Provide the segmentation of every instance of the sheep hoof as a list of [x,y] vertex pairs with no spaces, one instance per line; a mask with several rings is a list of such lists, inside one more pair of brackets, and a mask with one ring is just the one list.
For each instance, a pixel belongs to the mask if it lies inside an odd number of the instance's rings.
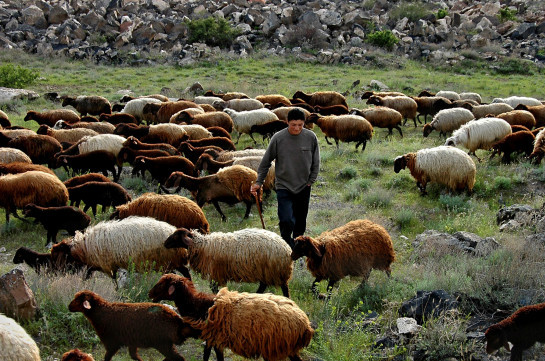
[[322,300],[326,300],[328,299],[328,295],[327,295],[323,293],[319,293],[317,296],[318,299]]

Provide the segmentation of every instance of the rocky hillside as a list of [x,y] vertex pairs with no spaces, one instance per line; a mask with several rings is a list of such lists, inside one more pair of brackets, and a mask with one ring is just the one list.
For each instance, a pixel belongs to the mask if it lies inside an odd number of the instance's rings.
[[[49,56],[63,55],[72,58],[89,58],[99,63],[132,63],[156,61],[182,65],[227,52],[233,57],[244,56],[257,50],[280,54],[293,53],[301,59],[326,63],[365,63],[376,48],[367,42],[372,31],[391,30],[399,41],[389,51],[411,58],[455,62],[466,56],[479,57],[492,60],[499,56],[512,56],[539,62],[545,61],[545,3],[537,0],[476,1],[428,0],[406,2],[381,0],[350,1],[340,0],[169,0],[2,0],[0,4],[0,48],[20,48],[26,52]],[[211,16],[224,18],[239,30],[239,35],[228,49],[223,50],[200,43],[189,43],[189,31],[186,21],[205,18]]]

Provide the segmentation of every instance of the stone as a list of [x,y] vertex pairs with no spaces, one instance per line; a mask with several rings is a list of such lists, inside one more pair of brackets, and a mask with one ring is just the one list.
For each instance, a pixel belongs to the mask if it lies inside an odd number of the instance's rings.
[[268,16],[266,18],[262,26],[262,29],[264,33],[268,35],[272,34],[275,30],[279,28],[282,23],[281,22],[279,18],[275,13],[271,12],[270,12]]
[[43,11],[38,7],[34,5],[25,8],[21,11],[22,19],[23,24],[35,27],[38,29],[45,29],[48,25]]
[[39,98],[38,93],[30,90],[0,87],[0,104],[5,104],[18,99],[24,99],[33,100]]
[[417,291],[417,295],[413,298],[403,303],[398,312],[400,316],[414,318],[420,326],[425,320],[432,318],[433,317],[437,317],[442,313],[449,310],[456,310],[458,306],[458,300],[443,290],[437,290],[433,291]]
[[320,18],[321,23],[326,25],[329,26],[337,27],[341,25],[342,23],[342,19],[341,14],[335,11],[325,9],[321,9],[316,12],[317,14]]
[[498,1],[496,2],[488,2],[484,3],[480,10],[484,15],[491,16],[496,16],[498,15],[501,8],[500,2]]
[[376,80],[371,80],[369,84],[369,86],[371,89],[375,89],[379,91],[388,91],[390,88],[386,85],[380,81]]
[[534,210],[530,205],[516,204],[506,207],[502,208],[497,212],[496,217],[496,223],[499,225],[504,223],[515,218],[518,214],[522,213],[526,213],[534,211]]
[[49,24],[60,24],[67,20],[69,17],[68,13],[65,9],[58,5],[56,5],[49,11],[48,16],[48,20]]
[[417,333],[421,330],[422,326],[418,325],[416,319],[408,317],[404,317],[396,319],[396,324],[398,331],[399,334],[408,334],[413,335]]
[[161,0],[151,0],[151,5],[160,12],[162,13],[170,9],[170,6],[168,2]]
[[27,321],[31,320],[35,317],[37,310],[37,304],[32,291],[27,284],[22,270],[15,269],[0,277],[0,312],[15,319]]
[[536,29],[536,23],[524,23],[520,25],[511,33],[511,38],[514,39],[526,39],[530,36],[535,33]]

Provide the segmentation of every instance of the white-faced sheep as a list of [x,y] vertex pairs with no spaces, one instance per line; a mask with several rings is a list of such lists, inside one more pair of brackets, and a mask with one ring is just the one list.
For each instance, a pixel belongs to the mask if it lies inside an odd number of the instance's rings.
[[491,158],[496,154],[502,154],[503,152],[502,162],[506,164],[511,163],[511,154],[516,153],[524,153],[527,157],[532,153],[534,146],[535,137],[530,131],[526,130],[527,131],[519,131],[509,134],[497,142],[492,146],[492,152],[489,158]]
[[508,112],[513,110],[513,107],[507,104],[503,103],[486,104],[475,106],[468,103],[461,106],[471,111],[476,119],[480,119],[485,117],[489,117],[490,114],[494,116],[503,113]]
[[513,111],[502,113],[495,116],[498,118],[503,119],[511,125],[520,125],[524,126],[530,130],[534,128],[536,124],[536,120],[534,116],[531,112],[524,110],[513,110]]
[[360,110],[358,109],[351,109],[350,114],[358,115],[365,118],[373,127],[382,128],[386,128],[389,130],[388,135],[393,135],[392,131],[394,128],[398,130],[402,138],[403,136],[402,131],[400,127],[403,116],[396,110],[391,108],[379,106],[377,107],[369,108]]
[[467,154],[472,154],[480,161],[475,152],[478,149],[489,150],[493,144],[500,140],[507,135],[512,133],[511,126],[505,120],[497,118],[484,118],[477,120],[473,120],[463,125],[453,133],[451,137],[447,138],[445,145],[450,146],[456,146],[460,145],[470,150]]
[[280,286],[285,297],[289,297],[288,283],[292,275],[293,265],[291,258],[291,248],[280,236],[273,232],[267,230],[251,228],[227,233],[221,232],[213,232],[209,234],[202,234],[195,230],[190,231],[184,228],[180,228],[166,239],[164,244],[166,248],[185,248],[188,252],[190,268],[197,272],[210,281],[215,281],[219,286],[224,286],[230,281],[238,282],[259,283],[258,293],[263,293],[268,286]]
[[545,129],[543,129],[539,131],[535,137],[534,146],[533,150],[529,157],[530,160],[535,164],[540,164],[542,159],[545,155]]
[[199,105],[191,101],[179,100],[179,101],[159,103],[149,103],[143,106],[143,114],[145,119],[150,123],[150,118],[152,123],[168,123],[172,115],[184,109],[191,108],[199,108]]
[[417,110],[418,106],[415,100],[407,96],[390,96],[384,97],[376,96],[372,96],[367,100],[366,104],[370,104],[378,106],[383,106],[394,109],[401,113],[404,119],[404,125],[408,119],[413,119],[416,128],[416,124]]
[[528,106],[535,106],[544,105],[538,99],[530,97],[512,96],[505,98],[494,98],[491,103],[504,103],[509,105],[514,108],[521,104]]
[[18,149],[7,147],[0,147],[0,164],[5,164],[15,162],[21,162],[30,164],[33,162],[28,155],[22,151]]
[[93,226],[87,228],[84,233],[76,232],[75,236],[67,241],[69,252],[77,261],[89,267],[88,277],[95,270],[101,271],[115,279],[119,268],[128,269],[133,262],[136,272],[147,271],[151,269],[165,272],[177,270],[185,276],[190,277],[187,267],[187,251],[183,249],[166,249],[163,244],[168,237],[175,232],[176,228],[168,223],[148,217],[133,216],[120,220],[102,221]]
[[153,98],[144,97],[146,98],[139,98],[128,101],[120,112],[121,113],[125,113],[130,114],[140,121],[145,120],[149,123],[151,122],[151,116],[148,120],[144,115],[143,109],[145,105],[150,103],[161,104],[163,101]]
[[94,136],[100,134],[94,130],[86,128],[62,129],[55,129],[50,127],[46,125],[42,125],[37,129],[37,134],[47,135],[52,137],[61,142],[66,142],[73,143],[77,142],[86,136]]
[[90,322],[106,350],[104,361],[110,361],[120,348],[124,346],[128,347],[131,358],[134,360],[143,361],[138,354],[138,348],[154,348],[167,358],[164,360],[185,361],[184,357],[177,351],[175,345],[181,344],[189,337],[197,338],[200,332],[185,323],[179,315],[168,306],[156,303],[132,303],[108,302],[97,294],[88,290],[77,292],[67,308],[72,312],[81,312]]
[[222,111],[228,108],[239,112],[242,111],[247,111],[259,109],[265,108],[264,107],[263,103],[256,99],[233,99],[228,101],[223,100],[214,102],[213,107],[217,110]]
[[348,107],[345,96],[340,93],[333,91],[319,91],[312,93],[305,93],[302,91],[296,91],[293,96],[294,99],[300,99],[307,103],[313,107],[317,105],[321,106],[342,105]]
[[346,142],[356,142],[355,149],[357,149],[361,144],[363,152],[365,150],[367,141],[372,138],[373,127],[366,119],[360,116],[356,115],[327,116],[321,117],[318,114],[314,113],[306,121],[318,125],[325,136],[325,139],[328,144],[333,145],[327,138],[333,138],[338,149],[339,147],[339,141]]
[[0,356],[3,361],[41,361],[39,349],[32,337],[14,320],[0,313]]
[[[263,124],[272,121],[278,120],[278,117],[274,113],[267,109],[259,109],[247,111],[237,111],[229,108],[224,110],[231,118],[234,124],[234,129],[239,133],[235,144],[237,144],[242,134],[249,134],[251,127],[256,124]],[[256,143],[255,139],[250,135],[255,144]]]
[[7,146],[12,148],[19,149],[29,156],[33,163],[38,164],[48,164],[55,154],[61,151],[62,147],[58,140],[50,136],[37,134],[33,135],[16,137],[8,142]]
[[219,202],[225,202],[231,205],[243,201],[246,205],[246,210],[244,218],[248,218],[254,200],[250,192],[251,184],[257,180],[257,172],[247,167],[240,165],[235,165],[221,169],[215,174],[197,178],[189,176],[181,172],[173,172],[164,185],[167,187],[176,187],[177,193],[182,187],[189,190],[199,206],[202,207],[207,203],[212,203],[224,222],[226,218],[219,205]]
[[191,281],[175,275],[164,275],[159,281],[149,292],[149,297],[156,302],[160,300],[173,300],[185,321],[201,331],[200,338],[206,342],[204,361],[209,360],[210,348],[215,347],[217,359],[223,359],[223,349],[228,348],[242,357],[254,359],[261,357],[265,360],[278,361],[288,358],[292,361],[302,361],[299,351],[310,344],[314,331],[306,314],[291,300],[285,297],[268,294],[257,294],[233,292],[229,291],[225,288],[221,289],[217,295],[198,292]]
[[52,110],[47,110],[42,112],[32,111],[28,111],[24,119],[26,121],[34,120],[40,125],[44,124],[53,127],[57,121],[62,120],[66,121],[68,123],[75,123],[80,121],[80,117],[77,113],[72,110],[68,109],[54,109]]
[[90,207],[92,210],[93,216],[96,216],[97,205],[101,205],[103,213],[106,212],[109,206],[115,207],[129,202],[131,198],[128,192],[124,187],[117,183],[111,182],[87,182],[80,185],[66,188],[68,189],[70,202],[78,208],[81,201],[85,203],[83,212],[87,212]]
[[459,128],[464,124],[476,118],[474,117],[472,112],[467,109],[463,108],[453,108],[449,109],[444,109],[438,112],[433,118],[432,122],[424,125],[423,130],[423,136],[426,137],[434,130],[439,131],[440,138],[443,134],[446,138],[446,136]]
[[4,176],[0,176],[0,207],[5,208],[6,218],[6,223],[9,223],[9,216],[12,212],[16,218],[21,218],[16,214],[17,209],[22,209],[26,204],[33,203],[44,207],[57,206],[66,206],[68,199],[68,191],[64,184],[55,176],[50,174],[39,171],[28,171],[28,172],[16,174],[9,174]]
[[115,128],[113,124],[105,121],[89,122],[85,122],[81,121],[76,123],[70,124],[66,123],[64,120],[60,120],[55,124],[54,129],[68,129],[81,128],[90,129],[94,131],[99,134],[112,134]]
[[466,189],[471,192],[475,183],[476,168],[475,164],[469,155],[457,148],[445,146],[441,146],[433,148],[422,149],[414,153],[408,153],[398,157],[394,161],[394,169],[395,173],[399,173],[399,171],[408,167],[411,174],[416,181],[417,186],[423,194],[426,194],[426,187],[428,183],[433,182],[445,185],[452,190],[461,190]]
[[193,201],[185,197],[177,195],[162,195],[154,193],[144,193],[144,194],[130,202],[123,205],[117,206],[115,212],[111,215],[111,219],[117,218],[122,219],[132,216],[140,216],[151,217],[171,224],[178,228],[196,229],[203,233],[210,233],[209,224],[201,208]]
[[383,270],[390,276],[391,270],[390,266],[395,259],[395,253],[390,236],[386,230],[381,226],[368,220],[355,220],[335,229],[324,232],[314,239],[308,236],[299,236],[294,240],[295,244],[291,256],[294,261],[305,255],[307,267],[315,278],[311,288],[313,292],[317,294],[316,285],[324,279],[328,280],[327,290],[330,291],[336,282],[347,276],[363,276],[362,285],[366,282],[372,269]]
[[233,121],[230,116],[226,113],[222,111],[206,112],[207,113],[193,115],[184,110],[179,112],[175,118],[170,120],[170,122],[179,124],[183,123],[192,124],[197,124],[202,126],[206,128],[213,126],[218,126],[224,128],[228,133],[232,132],[234,125]]
[[110,102],[105,98],[101,96],[84,96],[70,97],[68,96],[63,99],[62,105],[63,107],[70,106],[74,107],[82,116],[89,114],[92,115],[99,115],[103,113],[110,114],[112,111]]

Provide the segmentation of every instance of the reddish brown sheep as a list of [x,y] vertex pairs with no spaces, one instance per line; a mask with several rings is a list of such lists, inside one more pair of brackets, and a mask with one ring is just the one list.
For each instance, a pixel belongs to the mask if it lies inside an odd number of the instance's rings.
[[102,174],[98,173],[89,173],[82,175],[73,177],[65,181],[64,182],[65,186],[68,187],[72,187],[93,181],[98,182],[112,182],[112,180]]
[[357,150],[360,144],[362,147],[362,152],[365,150],[367,141],[372,138],[373,128],[371,124],[363,117],[356,115],[344,115],[336,116],[334,115],[321,117],[314,112],[307,120],[308,123],[313,123],[318,125],[324,134],[326,142],[331,145],[332,144],[328,139],[328,137],[333,138],[336,144],[337,148],[339,148],[339,141],[346,142],[356,142],[355,150]]
[[507,164],[511,162],[511,154],[519,152],[527,155],[528,156],[532,153],[534,146],[535,136],[529,131],[520,131],[513,133],[509,134],[499,141],[492,146],[492,152],[489,158],[491,158],[496,154],[502,154],[503,152],[502,163]]
[[183,123],[190,124],[197,124],[201,125],[206,128],[214,126],[218,126],[224,128],[227,132],[231,133],[233,129],[234,124],[231,118],[227,113],[221,111],[205,112],[207,113],[193,115],[185,111],[180,111],[175,118],[170,120],[170,122],[179,124]]
[[343,105],[348,108],[347,102],[345,97],[341,94],[337,92],[333,91],[319,91],[312,93],[307,94],[302,91],[296,91],[293,96],[294,99],[300,99],[314,107],[318,105],[322,106]]
[[57,121],[62,120],[68,123],[75,123],[80,121],[80,117],[77,113],[72,110],[68,109],[54,109],[52,110],[48,110],[41,112],[32,111],[28,111],[24,119],[26,121],[34,120],[40,125],[45,124],[51,127],[55,125]]
[[535,127],[540,127],[545,126],[545,105],[541,105],[529,106],[522,104],[520,104],[515,107],[515,110],[524,110],[528,111],[533,114],[533,115],[535,119]]
[[66,352],[63,355],[61,361],[95,361],[93,357],[89,354],[83,352],[76,348]]
[[56,174],[49,168],[42,165],[22,162],[11,162],[13,163],[1,164],[0,162],[0,175],[11,174],[17,174],[26,172],[31,171],[41,171],[52,175]]
[[21,150],[30,157],[33,163],[38,164],[48,164],[54,156],[54,155],[62,150],[62,147],[59,141],[52,137],[47,135],[37,135],[21,136],[11,140],[7,143],[7,147],[15,148]]
[[67,96],[63,98],[62,107],[68,106],[72,106],[83,116],[90,114],[92,115],[111,114],[112,111],[110,102],[105,98],[101,96],[83,96],[71,97]]
[[149,125],[151,119],[151,123],[169,123],[171,116],[180,111],[189,108],[199,108],[200,106],[193,102],[184,100],[181,100],[173,102],[153,103],[146,104],[143,108],[143,114]]
[[194,164],[187,158],[180,156],[174,156],[151,158],[139,156],[134,160],[132,175],[140,173],[143,175],[147,169],[150,173],[153,179],[157,180],[160,186],[160,190],[164,191],[165,193],[169,193],[168,189],[165,188],[165,184],[170,175],[174,172],[182,172],[186,174],[194,174]]
[[129,147],[135,150],[146,150],[155,149],[162,150],[167,152],[171,155],[180,155],[180,153],[175,147],[170,144],[164,143],[143,143],[137,138],[133,136],[129,136],[123,144],[123,146]]
[[113,182],[89,182],[73,187],[68,187],[68,191],[70,200],[77,208],[82,200],[85,204],[83,211],[86,212],[90,207],[92,210],[93,216],[96,216],[97,205],[101,205],[103,213],[107,210],[109,206],[114,206],[113,207],[124,204],[130,201],[131,197],[125,188],[118,184]]

